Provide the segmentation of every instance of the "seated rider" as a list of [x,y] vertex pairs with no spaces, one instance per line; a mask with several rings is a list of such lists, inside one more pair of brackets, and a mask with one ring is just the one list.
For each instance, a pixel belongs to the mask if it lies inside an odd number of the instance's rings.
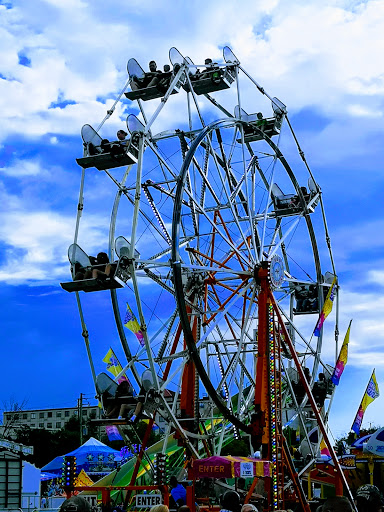
[[293,310],[296,312],[301,312],[305,311],[304,306],[304,301],[307,299],[308,295],[308,290],[305,285],[296,285],[295,287],[295,291],[294,295],[296,300],[296,308]]
[[128,134],[123,130],[118,130],[117,133],[117,138],[120,142],[121,144],[126,145],[128,141],[127,142],[126,138]]
[[219,82],[221,78],[221,74],[220,69],[216,63],[213,63],[212,59],[208,58],[205,61],[206,68],[201,72],[200,77],[201,78],[206,78],[210,77],[214,82]]
[[314,383],[313,390],[312,390],[314,398],[318,407],[323,407],[326,398],[328,387],[327,379],[326,378],[324,373],[319,373],[318,378],[319,376],[319,380]]
[[157,66],[155,61],[150,61],[149,66],[149,72],[144,73],[144,76],[140,77],[139,77],[135,75],[131,76],[131,82],[130,84],[132,91],[143,89],[149,86],[150,83],[155,76],[161,72],[156,70]]
[[316,285],[311,285],[310,284],[307,292],[307,295],[302,304],[302,311],[317,311],[318,309],[318,294]]
[[170,65],[167,64],[163,66],[163,72],[159,75],[158,80],[157,88],[162,92],[166,92],[167,91],[169,86],[172,79],[173,74],[171,70]]
[[263,118],[263,114],[260,112],[256,113],[258,121],[257,119],[256,124],[256,125],[260,130],[264,130],[267,120]]
[[[75,274],[73,278],[74,282],[75,281],[93,278],[92,277],[92,273],[91,266],[89,267],[83,267],[78,261],[77,263],[76,261],[74,271],[75,269]],[[88,256],[91,265],[96,265],[97,261],[95,257],[93,256]]]
[[108,256],[105,252],[99,252],[97,257],[89,256],[89,258],[91,265],[90,267],[82,267],[79,263],[75,263],[75,275],[73,279],[75,281],[87,279],[97,279],[104,280],[108,278],[113,276],[117,265],[114,263],[110,264]]
[[160,70],[157,70],[157,66],[156,62],[152,60],[152,61],[149,62],[149,72],[145,73],[145,83],[146,83],[145,87],[151,87],[156,86],[159,82],[159,78],[162,73]]
[[[303,195],[306,203],[310,200],[310,195],[307,190],[305,186],[301,186],[300,188]],[[293,206],[300,206],[300,199],[298,195],[292,199]]]
[[[124,153],[124,151],[122,145],[112,141],[112,142],[107,139],[102,139],[100,145],[101,153],[109,153],[112,155],[120,155]],[[117,131],[117,136],[120,141],[119,134],[120,132],[125,133],[125,136],[128,134],[122,130]],[[124,139],[125,137],[123,137],[123,141]]]
[[105,410],[105,414],[107,418],[127,419],[130,417],[131,421],[137,422],[142,411],[143,405],[143,401],[141,396],[134,397],[134,390],[127,380],[123,380],[118,386],[114,397],[111,397],[106,391],[103,395],[103,402]]
[[112,277],[116,269],[116,264],[110,264],[108,256],[105,252],[99,252],[96,258],[96,265],[92,269],[92,278],[97,279],[104,280],[109,277]]
[[[297,403],[300,404],[303,400],[306,394],[305,388],[303,383],[299,377],[297,382],[291,381],[293,382],[291,382],[294,393],[296,397]],[[308,384],[310,384],[311,378],[310,372],[309,368],[305,367],[304,366],[303,371],[303,372]]]

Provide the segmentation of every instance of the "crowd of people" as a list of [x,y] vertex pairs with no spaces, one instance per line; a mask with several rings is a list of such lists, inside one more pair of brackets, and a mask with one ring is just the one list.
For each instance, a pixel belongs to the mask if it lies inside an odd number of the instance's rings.
[[[384,502],[382,494],[378,488],[373,485],[367,484],[359,487],[355,493],[354,504],[358,512],[384,512]],[[151,508],[149,512],[168,512],[175,510],[178,512],[191,512],[190,507],[186,504],[187,500],[185,487],[173,476],[170,480],[170,503],[169,507],[163,504],[156,505]],[[220,499],[220,512],[263,512],[263,506],[256,505],[252,503],[243,503],[240,494],[233,490],[227,490],[222,495]],[[344,496],[335,496],[327,499],[316,508],[316,512],[352,512],[354,509],[349,499]],[[61,505],[59,512],[92,512],[90,504],[82,496],[72,496]],[[117,505],[110,509],[114,512],[123,512],[123,507]],[[290,508],[285,510],[279,510],[274,512],[292,512]],[[199,506],[195,504],[196,512],[199,512]]]

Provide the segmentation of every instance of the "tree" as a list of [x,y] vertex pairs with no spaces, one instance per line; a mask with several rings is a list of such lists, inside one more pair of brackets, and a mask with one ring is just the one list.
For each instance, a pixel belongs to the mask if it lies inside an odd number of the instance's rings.
[[[25,398],[22,402],[18,402],[12,397],[7,401],[3,401],[3,406],[0,410],[2,411],[2,437],[7,438],[12,438],[16,427],[18,427],[19,414],[26,409],[27,401]],[[13,413],[7,416],[6,420],[4,422],[4,413]]]
[[358,436],[352,431],[348,434],[342,437],[338,438],[335,442],[335,447],[336,451],[338,451],[344,442],[349,446],[357,439],[365,436],[366,435],[372,434],[382,427],[378,426],[373,426],[369,428],[363,428],[360,430],[360,434]]
[[99,426],[96,425],[91,421],[96,418],[96,414],[93,410],[92,412],[89,416],[86,421],[86,426],[87,436],[88,438],[93,437],[97,439],[98,439],[99,435]]
[[43,467],[57,456],[61,456],[78,448],[80,443],[79,422],[78,417],[72,416],[67,422],[63,428],[58,431],[52,432],[45,429],[31,429],[28,425],[24,425],[17,430],[16,441],[29,446],[33,446],[34,450],[33,455],[28,456],[27,460],[39,468]]
[[63,455],[70,452],[74,450],[80,446],[80,422],[78,418],[73,414],[68,420],[62,429],[54,433],[60,447],[61,453],[57,455]]
[[45,429],[31,429],[28,425],[24,425],[17,430],[16,441],[28,446],[33,446],[34,450],[33,454],[26,457],[29,462],[33,463],[36,467],[41,468],[61,453],[59,453],[60,450],[59,445],[53,433]]
[[224,446],[221,452],[222,456],[228,455],[237,456],[241,456],[245,457],[249,456],[250,446],[249,447],[249,442],[247,442],[242,439],[233,439],[225,446]]

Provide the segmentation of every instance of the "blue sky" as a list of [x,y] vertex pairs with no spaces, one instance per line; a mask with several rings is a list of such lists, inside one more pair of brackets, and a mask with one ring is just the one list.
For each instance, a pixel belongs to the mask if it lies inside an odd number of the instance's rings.
[[[73,241],[80,175],[75,159],[82,155],[81,126],[86,123],[97,126],[127,81],[126,62],[132,56],[144,65],[153,58],[161,65],[168,63],[168,49],[174,46],[200,64],[208,56],[220,62],[223,45],[230,45],[245,68],[271,95],[280,98],[287,106],[291,122],[322,191],[340,286],[340,338],[344,336],[349,320],[353,318],[349,361],[334,400],[330,421],[335,437],[348,431],[374,366],[382,395],[366,410],[364,425],[384,425],[382,414],[384,390],[384,280],[383,143],[384,82],[383,43],[384,4],[380,1],[241,1],[138,1],[106,3],[81,0],[36,0],[32,2],[0,1],[0,110],[3,116],[0,125],[0,280],[2,349],[3,361],[0,382],[0,403],[27,400],[27,408],[75,406],[79,394],[94,395],[75,298],[61,290],[59,282],[69,279],[67,248]],[[114,193],[96,172],[87,174],[81,244],[91,254],[107,248],[109,217]],[[101,360],[111,345],[120,352],[108,294],[88,294],[84,312],[98,371],[104,370]],[[163,129],[176,128],[187,121],[181,94],[171,100],[158,126]],[[103,129],[103,136],[113,139],[117,129],[124,128],[126,115],[138,109],[125,98]],[[333,355],[332,332],[328,331],[325,357]]]

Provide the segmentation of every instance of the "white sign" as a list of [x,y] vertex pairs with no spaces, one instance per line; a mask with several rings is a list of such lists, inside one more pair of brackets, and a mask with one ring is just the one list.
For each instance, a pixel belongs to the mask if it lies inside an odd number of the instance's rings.
[[156,505],[158,505],[162,503],[162,495],[158,494],[144,494],[140,495],[136,495],[136,507],[141,508],[150,508]]
[[254,477],[254,467],[253,462],[240,462],[240,477],[246,478],[253,477]]
[[97,494],[93,495],[87,494],[82,495],[82,497],[89,503],[91,507],[96,507],[97,505],[97,500],[98,496]]

